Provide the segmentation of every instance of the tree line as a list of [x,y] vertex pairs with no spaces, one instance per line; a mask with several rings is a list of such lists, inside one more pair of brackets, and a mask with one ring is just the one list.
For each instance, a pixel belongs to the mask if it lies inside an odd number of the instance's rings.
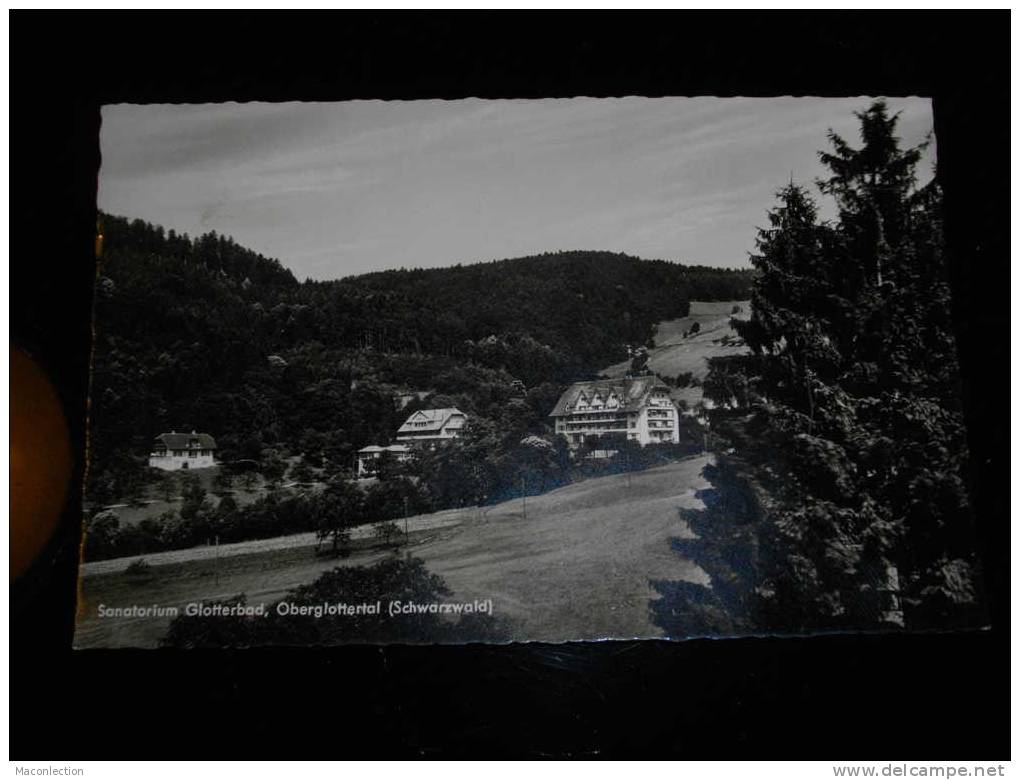
[[652,606],[670,633],[861,629],[896,626],[927,628],[973,625],[981,620],[980,583],[965,476],[967,458],[942,230],[941,194],[936,182],[917,188],[916,171],[923,147],[902,148],[896,134],[897,118],[880,100],[858,115],[862,140],[859,147],[830,132],[830,149],[819,154],[830,174],[816,183],[821,196],[833,199],[837,217],[821,221],[815,196],[795,182],[783,187],[758,236],[750,320],[732,323],[749,348],[749,354],[713,359],[703,389],[716,406],[709,415],[718,463],[709,471],[715,490],[706,510],[686,514],[700,541],[678,541],[678,549],[697,560],[712,576],[712,589],[676,582],[655,583],[665,597]]
[[[500,434],[490,426],[471,426],[462,442],[425,453],[411,462],[399,462],[384,455],[376,465],[373,481],[361,486],[345,475],[329,476],[301,461],[288,469],[285,463],[275,463],[265,494],[246,504],[237,501],[237,488],[244,488],[250,474],[234,478],[226,468],[218,473],[211,496],[195,475],[183,475],[166,484],[163,499],[179,498],[181,505],[135,523],[122,522],[114,510],[100,510],[88,517],[83,554],[86,561],[142,555],[221,543],[225,544],[302,533],[316,532],[321,554],[344,556],[352,550],[351,532],[358,527],[453,508],[488,505],[522,496],[536,495],[587,478],[650,468],[702,451],[702,432],[691,418],[684,418],[680,442],[641,446],[622,435],[608,435],[587,441],[576,459],[571,457],[561,436],[553,441],[533,434],[515,442],[512,434]],[[591,459],[586,456],[595,450],[614,450],[614,457]],[[284,490],[280,484],[285,475],[299,482]]]

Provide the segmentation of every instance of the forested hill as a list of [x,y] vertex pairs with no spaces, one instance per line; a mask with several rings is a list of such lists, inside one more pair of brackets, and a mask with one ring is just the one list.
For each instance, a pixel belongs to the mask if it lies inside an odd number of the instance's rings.
[[[643,260],[623,254],[587,251],[571,251],[443,268],[385,271],[347,278],[337,284],[422,306],[429,314],[432,322],[410,335],[416,349],[421,338],[427,340],[429,352],[453,352],[467,339],[478,340],[494,334],[523,333],[574,358],[578,368],[602,365],[625,343],[644,343],[651,335],[654,322],[686,316],[690,299],[733,300],[749,289],[751,272],[683,265],[659,260]],[[406,347],[406,336],[400,332],[408,314],[398,308],[380,314],[377,334],[385,346],[395,337]]]
[[267,447],[339,462],[365,444],[390,440],[403,414],[392,401],[397,390],[432,391],[441,395],[421,402],[454,402],[476,417],[493,417],[512,393],[534,392],[535,420],[544,419],[542,408],[564,383],[626,357],[626,345],[647,343],[657,321],[685,315],[690,299],[736,299],[748,296],[752,273],[686,266],[601,252],[569,252],[440,269],[387,271],[328,282],[299,282],[281,264],[213,233],[194,239],[141,222],[103,214],[104,252],[100,265],[95,306],[96,336],[92,390],[92,479],[108,471],[106,493],[120,490],[108,481],[140,467],[153,437],[160,432],[193,428],[215,434],[224,457],[257,457]]

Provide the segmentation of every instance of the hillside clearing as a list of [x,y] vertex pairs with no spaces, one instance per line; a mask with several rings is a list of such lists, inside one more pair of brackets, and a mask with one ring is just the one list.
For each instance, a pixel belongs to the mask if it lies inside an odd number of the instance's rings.
[[[691,302],[689,316],[659,323],[655,340],[656,346],[649,351],[648,369],[671,380],[680,374],[689,373],[700,382],[708,375],[708,358],[739,354],[744,348],[730,324],[731,318],[746,319],[750,312],[750,301]],[[691,406],[703,398],[700,386],[674,389],[671,395],[675,400],[682,400]],[[607,367],[602,373],[610,378],[623,377],[630,369],[630,360]],[[689,330],[696,321],[701,331],[684,338],[683,333]],[[741,311],[733,314],[734,307],[739,307]]]

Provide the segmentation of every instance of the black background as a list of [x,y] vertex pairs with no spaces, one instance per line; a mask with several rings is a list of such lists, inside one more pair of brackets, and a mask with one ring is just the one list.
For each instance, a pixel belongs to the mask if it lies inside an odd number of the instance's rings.
[[54,377],[68,412],[82,476],[101,103],[300,99],[658,95],[932,95],[934,107],[973,464],[972,473],[994,628],[974,633],[540,645],[252,650],[239,652],[71,651],[80,494],[77,487],[60,532],[30,574],[12,588],[11,758],[329,758],[447,756],[754,758],[942,758],[981,760],[1008,756],[1009,703],[1009,424],[1009,12],[540,13],[88,13],[15,11],[11,17],[11,338],[39,358]]

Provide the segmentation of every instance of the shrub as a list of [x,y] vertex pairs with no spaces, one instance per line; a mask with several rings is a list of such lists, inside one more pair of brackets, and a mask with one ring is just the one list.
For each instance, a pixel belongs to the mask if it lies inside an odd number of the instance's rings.
[[234,479],[234,475],[230,471],[225,468],[219,468],[215,476],[213,482],[213,492],[220,497],[228,495],[232,491]]
[[315,482],[315,473],[306,461],[302,459],[295,464],[289,471],[289,475],[291,479],[300,484],[305,484]]
[[137,582],[141,582],[148,581],[154,578],[153,568],[144,558],[140,558],[129,565],[125,570],[125,574],[130,581]]
[[695,381],[693,373],[694,372],[688,371],[677,375],[674,383],[677,388],[684,388],[693,385]]
[[[389,618],[386,601],[426,603],[445,600],[452,592],[442,578],[428,571],[422,560],[410,557],[391,556],[371,566],[340,566],[324,573],[315,581],[289,591],[284,599],[289,604],[313,607],[325,603],[368,604],[383,603],[381,611],[363,614],[324,614],[320,619],[301,614],[280,615],[272,605],[266,605],[266,617],[227,613],[223,616],[205,617],[181,615],[173,620],[161,645],[182,648],[205,647],[215,648],[260,645],[331,645],[355,642],[383,642],[442,643],[476,641],[500,642],[510,639],[510,625],[505,619],[481,612],[453,616],[430,613],[405,614],[396,620]],[[226,609],[247,606],[244,594],[220,603]]]
[[381,541],[384,546],[391,546],[395,547],[399,546],[399,540],[402,532],[399,526],[394,521],[389,521],[379,524],[375,528],[375,537]]
[[84,556],[86,560],[94,560],[113,556],[118,545],[120,530],[120,520],[113,511],[107,510],[96,514],[86,522]]

